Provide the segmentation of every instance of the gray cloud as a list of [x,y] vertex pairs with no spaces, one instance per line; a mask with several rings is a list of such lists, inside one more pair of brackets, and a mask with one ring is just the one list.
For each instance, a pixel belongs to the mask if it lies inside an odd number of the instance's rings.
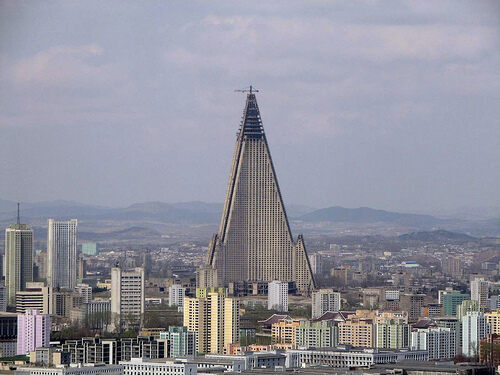
[[119,205],[148,200],[178,201],[195,200],[222,201],[244,97],[231,91],[252,82],[262,89],[258,99],[285,201],[320,206],[333,204],[430,211],[467,206],[500,206],[498,191],[500,180],[500,116],[499,29],[500,10],[496,1],[336,1],[251,3],[222,1],[213,3],[116,2],[4,2],[0,4],[0,154],[0,198],[26,200],[71,199],[100,204]]

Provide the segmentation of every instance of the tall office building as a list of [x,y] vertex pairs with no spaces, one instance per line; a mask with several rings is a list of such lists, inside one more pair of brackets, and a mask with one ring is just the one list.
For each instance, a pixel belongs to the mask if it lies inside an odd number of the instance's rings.
[[185,288],[178,284],[174,284],[169,287],[169,306],[176,306],[178,307],[178,311],[183,311],[185,292]]
[[145,284],[143,268],[136,268],[130,271],[123,270],[119,267],[113,267],[111,273],[111,315],[112,321],[111,326],[113,330],[128,326],[137,326],[142,324],[144,309],[144,288]]
[[16,299],[16,292],[25,289],[27,282],[33,282],[33,230],[26,224],[21,224],[18,217],[18,223],[7,228],[5,234],[5,262],[4,267],[5,285],[7,289],[7,300],[9,305],[15,305]]
[[477,278],[472,279],[470,284],[471,294],[471,300],[479,302],[480,306],[484,307],[488,307],[489,282],[484,279],[485,278],[479,277],[475,277]]
[[198,271],[198,286],[227,286],[232,282],[269,282],[273,280],[290,281],[295,282],[300,292],[306,293],[314,288],[314,281],[303,238],[300,234],[297,241],[293,239],[276,176],[254,92],[250,90],[248,94],[241,124],[237,137],[236,145],[219,232],[214,235],[210,243],[205,266]]
[[312,319],[318,318],[328,311],[340,311],[341,307],[341,296],[339,292],[336,292],[331,289],[320,289],[313,292],[312,295]]
[[17,339],[17,355],[24,355],[40,347],[49,347],[50,339],[50,315],[41,314],[36,310],[30,310],[18,316],[17,327],[18,334]]
[[77,273],[77,220],[73,219],[68,221],[57,221],[53,219],[48,219],[47,250],[47,282],[50,287],[55,288],[73,289],[76,285]]
[[191,332],[196,332],[198,337],[197,347],[197,351],[201,353],[224,353],[224,348],[239,341],[240,317],[240,303],[238,299],[226,297],[224,289],[206,288],[198,288],[196,297],[184,297],[183,325]]
[[288,312],[288,283],[275,280],[268,284],[268,310],[275,310],[279,312]]

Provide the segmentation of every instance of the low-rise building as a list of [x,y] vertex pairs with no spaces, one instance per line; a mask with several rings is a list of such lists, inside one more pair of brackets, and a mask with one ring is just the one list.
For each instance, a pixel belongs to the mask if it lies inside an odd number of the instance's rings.
[[90,365],[85,365],[61,367],[53,368],[55,367],[18,367],[16,371],[16,375],[123,375],[123,366],[119,365],[89,364]]
[[414,351],[405,350],[397,351],[383,351],[376,349],[355,349],[348,347],[340,348],[326,348],[306,350],[296,349],[290,350],[286,352],[287,359],[286,362],[286,367],[326,366],[336,368],[365,367],[369,367],[375,364],[392,363],[408,360],[421,361],[428,361],[428,352],[422,350]]
[[128,361],[121,361],[120,363],[123,367],[123,375],[197,375],[197,365],[193,363],[169,360],[160,360],[162,361],[140,358],[133,358]]

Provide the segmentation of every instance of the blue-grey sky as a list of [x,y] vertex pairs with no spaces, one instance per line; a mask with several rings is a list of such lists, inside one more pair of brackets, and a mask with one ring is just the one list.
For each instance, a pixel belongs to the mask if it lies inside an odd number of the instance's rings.
[[112,206],[155,200],[170,202],[196,200],[223,202],[236,134],[245,97],[232,91],[252,83],[262,90],[257,97],[285,202],[320,207],[334,205],[434,212],[466,206],[500,206],[500,2],[475,0],[347,1],[0,1],[0,198],[25,201],[63,199]]

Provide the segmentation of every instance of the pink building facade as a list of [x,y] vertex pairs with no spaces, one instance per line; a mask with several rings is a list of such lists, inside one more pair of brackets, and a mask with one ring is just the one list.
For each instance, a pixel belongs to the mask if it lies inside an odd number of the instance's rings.
[[18,335],[17,340],[17,355],[25,355],[39,347],[49,347],[50,343],[50,316],[47,314],[40,314],[38,310],[27,310],[24,315],[18,315],[17,326]]

